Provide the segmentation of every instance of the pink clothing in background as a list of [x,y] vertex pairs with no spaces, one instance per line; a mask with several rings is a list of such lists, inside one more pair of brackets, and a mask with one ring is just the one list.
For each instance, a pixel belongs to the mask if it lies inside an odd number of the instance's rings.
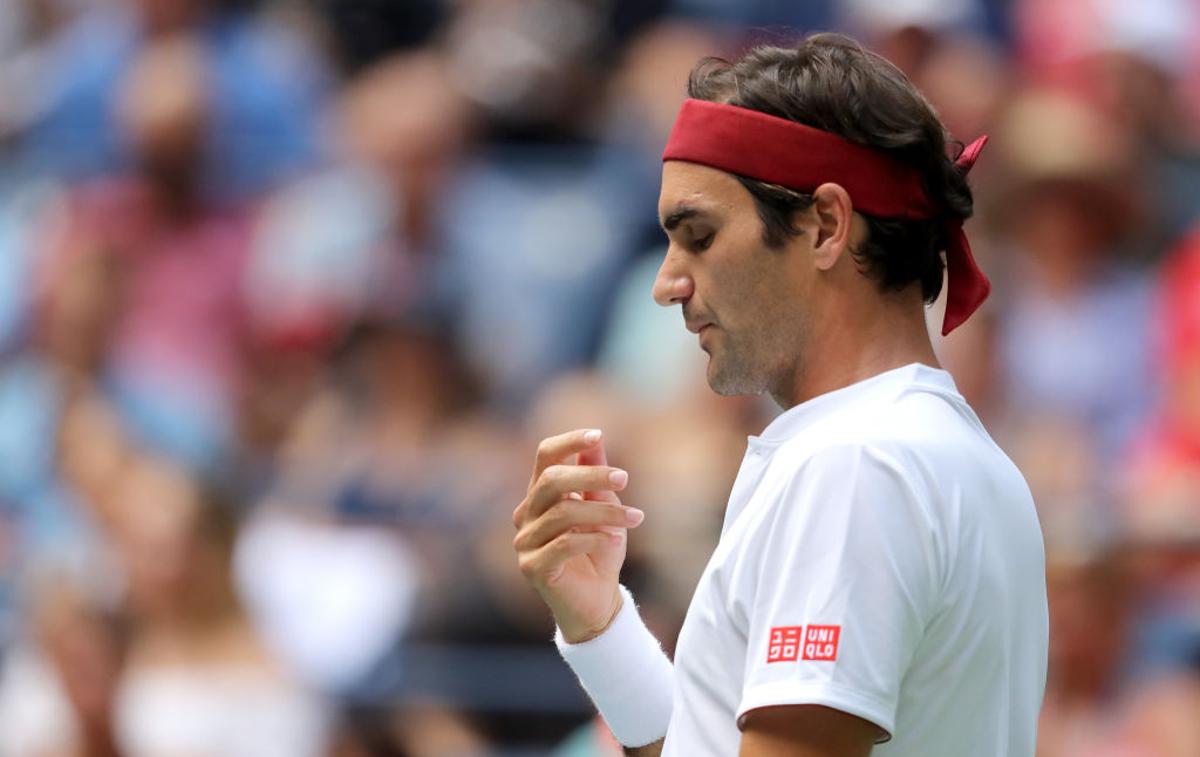
[[249,225],[244,213],[200,210],[175,220],[159,209],[148,188],[132,180],[111,180],[82,188],[72,197],[63,232],[51,250],[49,287],[53,289],[53,273],[70,255],[110,254],[116,266],[121,298],[110,350],[110,367],[118,374],[147,378],[157,384],[164,379],[209,395],[229,397],[237,384],[244,320],[240,285],[247,255]]

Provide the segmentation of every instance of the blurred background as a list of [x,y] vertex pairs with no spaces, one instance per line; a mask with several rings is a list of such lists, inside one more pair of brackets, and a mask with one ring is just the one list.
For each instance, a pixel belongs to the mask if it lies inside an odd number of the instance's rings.
[[1038,757],[1196,757],[1200,746],[1200,7],[1192,0],[49,0],[4,0],[0,7],[0,754],[4,757],[206,757],[615,755],[615,748],[550,643],[550,617],[515,569],[510,512],[523,495],[537,439],[572,427],[603,427],[611,461],[632,472],[626,502],[646,510],[625,573],[653,630],[670,646],[715,537],[746,439],[778,412],[761,398],[718,399],[704,385],[703,358],[677,312],[654,307],[649,288],[665,244],[655,218],[660,152],[695,61],[818,30],[845,30],[895,61],[928,95],[957,139],[994,138],[976,171],[977,213],[967,230],[996,291],[982,312],[936,347],[964,393],[1028,478],[1041,511],[1049,558],[1052,654]]

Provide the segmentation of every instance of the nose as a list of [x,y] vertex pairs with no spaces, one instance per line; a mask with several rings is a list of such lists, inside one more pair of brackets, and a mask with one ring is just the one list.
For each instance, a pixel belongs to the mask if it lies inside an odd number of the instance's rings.
[[652,290],[653,298],[658,305],[666,307],[683,303],[690,299],[694,291],[694,283],[692,279],[680,265],[669,249],[657,273]]

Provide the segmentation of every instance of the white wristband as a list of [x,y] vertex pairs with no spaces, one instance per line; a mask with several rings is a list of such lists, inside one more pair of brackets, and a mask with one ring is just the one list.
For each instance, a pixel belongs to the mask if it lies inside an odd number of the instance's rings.
[[673,667],[658,641],[645,626],[636,609],[632,596],[624,586],[619,587],[624,603],[609,627],[599,636],[578,644],[567,643],[560,630],[556,629],[555,643],[563,658],[572,669],[620,744],[630,747],[638,747],[653,743],[665,736],[671,715],[673,698]]

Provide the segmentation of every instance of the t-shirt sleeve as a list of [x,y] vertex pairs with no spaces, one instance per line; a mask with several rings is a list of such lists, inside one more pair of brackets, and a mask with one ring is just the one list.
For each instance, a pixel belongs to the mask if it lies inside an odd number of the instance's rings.
[[748,711],[767,706],[806,704],[824,705],[866,719],[893,735],[901,684],[934,609],[939,585],[934,533],[928,507],[913,476],[888,453],[868,446],[846,446],[823,451],[803,462],[783,486],[747,541],[739,594],[749,600],[744,608],[748,638],[743,695],[737,711],[739,725]]

